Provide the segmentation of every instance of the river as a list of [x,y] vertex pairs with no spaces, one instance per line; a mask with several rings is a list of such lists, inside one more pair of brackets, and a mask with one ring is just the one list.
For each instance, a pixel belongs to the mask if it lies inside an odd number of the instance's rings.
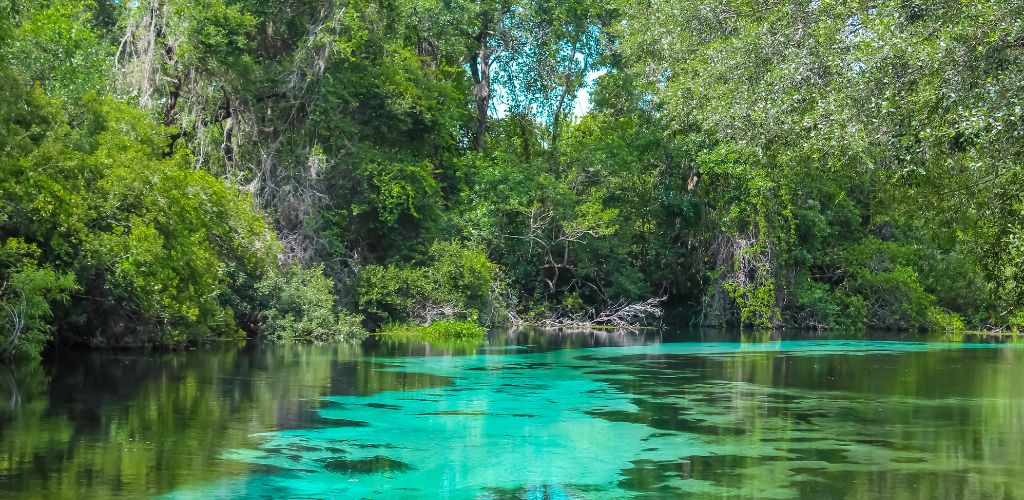
[[558,333],[492,332],[485,343],[425,344],[384,338],[342,345],[223,345],[196,351],[172,353],[65,351],[48,355],[43,362],[0,367],[0,498],[546,498],[1024,498],[1024,347],[1012,341],[968,336],[964,338],[876,335],[775,335],[732,332]]

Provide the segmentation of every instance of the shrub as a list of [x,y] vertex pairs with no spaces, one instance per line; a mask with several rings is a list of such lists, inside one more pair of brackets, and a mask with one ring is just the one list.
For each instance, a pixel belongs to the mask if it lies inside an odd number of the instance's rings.
[[445,242],[432,244],[424,264],[420,266],[412,266],[392,264],[387,266],[375,265],[365,266],[360,275],[357,287],[359,309],[380,323],[401,323],[410,321],[427,325],[439,320],[454,319],[475,322],[489,315],[495,301],[493,290],[495,283],[496,266],[488,261],[484,253],[455,242]]
[[[0,260],[1,300],[9,316],[19,321],[1,325],[6,351],[38,352],[56,327],[61,329],[93,345],[155,344],[176,345],[219,337],[242,336],[242,328],[277,339],[322,341],[361,334],[360,318],[335,309],[331,283],[320,271],[280,266],[276,257],[280,247],[249,194],[194,166],[195,160],[187,150],[170,148],[165,130],[142,112],[112,99],[92,96],[83,99],[76,129],[61,105],[38,89],[24,93],[20,106],[9,107],[0,99],[0,126],[9,129],[0,156],[0,233],[36,243],[44,251],[38,252],[12,238],[6,241]],[[50,303],[69,301],[50,321]],[[76,281],[83,292],[72,296],[68,292]]]
[[944,309],[940,307],[930,307],[927,316],[927,329],[935,331],[942,331],[948,333],[962,333],[965,329],[965,325],[963,319],[957,314]]
[[306,269],[298,265],[292,265],[279,272],[265,278],[258,286],[261,299],[266,308],[261,314],[263,320],[258,331],[266,338],[277,340],[322,342],[350,338],[362,338],[366,333],[361,324],[362,317],[336,308],[332,294],[333,284],[329,278],[324,275],[322,266]]
[[812,280],[805,275],[802,280],[797,282],[791,294],[794,302],[790,323],[797,327],[823,329],[836,327],[841,314],[839,306],[833,293],[827,285]]
[[1009,326],[1012,332],[1016,334],[1019,333],[1024,332],[1024,310],[1014,312],[1010,315]]
[[867,325],[867,303],[862,297],[841,291],[837,291],[835,295],[835,300],[838,307],[839,314],[836,318],[835,327],[842,329],[854,329],[863,330]]
[[39,252],[36,248],[16,238],[11,238],[0,244],[0,316],[0,358],[37,356],[51,336],[54,328],[49,323],[52,303],[67,301],[70,292],[77,288],[71,273],[60,273],[47,266],[40,266],[36,260]]
[[885,242],[870,238],[847,248],[841,265],[848,269],[848,276],[844,284],[844,289],[862,299],[865,305],[865,319],[868,326],[876,328],[901,329],[931,328],[930,314],[936,298],[927,291],[917,269],[920,259],[916,247],[908,244]]
[[425,274],[422,269],[393,265],[371,265],[364,267],[359,274],[357,289],[359,309],[373,319],[380,323],[402,322],[408,320],[415,308],[416,296],[421,294],[428,288]]

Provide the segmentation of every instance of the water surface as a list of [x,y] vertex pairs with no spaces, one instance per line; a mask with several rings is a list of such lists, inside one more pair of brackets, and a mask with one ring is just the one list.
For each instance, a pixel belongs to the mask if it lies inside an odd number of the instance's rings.
[[999,498],[1024,498],[1024,348],[992,339],[792,337],[730,334],[517,333],[495,333],[481,345],[434,345],[382,340],[331,346],[226,346],[212,350],[170,354],[62,352],[40,365],[0,366],[0,498],[164,497],[169,498]]

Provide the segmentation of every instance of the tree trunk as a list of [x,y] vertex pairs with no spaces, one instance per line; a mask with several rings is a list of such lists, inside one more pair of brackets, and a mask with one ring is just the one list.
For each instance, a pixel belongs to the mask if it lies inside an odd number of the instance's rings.
[[[568,98],[573,89],[573,78],[575,74],[574,66],[574,62],[578,53],[577,49],[579,40],[574,40],[572,47],[572,56],[568,61],[560,96],[554,112],[551,134],[551,146],[553,150],[556,148],[560,135],[562,126],[563,114],[567,115],[572,113],[572,107],[568,112],[564,111],[566,104]],[[585,77],[588,71],[588,65],[585,59],[583,64],[580,69],[581,76]],[[574,104],[575,100],[574,101],[570,104]]]
[[478,151],[484,151],[486,147],[486,139],[488,116],[491,93],[491,49],[488,44],[488,31],[485,26],[478,34],[476,38],[479,45],[478,50],[470,62],[470,67],[474,82],[474,95],[477,112],[477,119],[473,139],[474,148]]
[[223,118],[225,122],[224,126],[222,147],[221,147],[226,163],[231,164],[234,160],[234,150],[233,135],[235,124],[235,119],[230,100],[225,90],[223,109]]

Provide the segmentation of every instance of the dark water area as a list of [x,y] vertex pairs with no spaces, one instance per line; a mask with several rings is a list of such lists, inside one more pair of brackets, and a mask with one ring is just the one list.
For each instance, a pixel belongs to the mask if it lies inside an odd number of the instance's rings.
[[179,353],[67,351],[51,354],[42,362],[0,367],[0,498],[680,498],[1024,498],[1024,348],[1012,339],[903,336],[768,335],[733,332],[560,333],[523,331],[491,333],[486,342],[428,344],[387,338],[337,345],[225,345]]

